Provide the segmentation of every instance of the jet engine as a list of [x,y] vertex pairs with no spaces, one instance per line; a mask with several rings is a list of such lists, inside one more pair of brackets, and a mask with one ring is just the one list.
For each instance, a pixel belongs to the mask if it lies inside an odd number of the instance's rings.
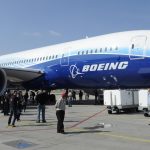
[[0,95],[3,94],[6,88],[7,84],[7,76],[4,70],[2,69],[0,69]]

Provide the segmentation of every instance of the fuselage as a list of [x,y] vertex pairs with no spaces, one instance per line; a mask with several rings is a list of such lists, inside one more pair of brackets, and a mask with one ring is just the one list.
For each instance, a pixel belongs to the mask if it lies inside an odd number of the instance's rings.
[[0,68],[23,68],[38,69],[43,71],[44,75],[42,77],[22,84],[26,87],[31,88],[50,88],[54,86],[56,88],[103,88],[107,89],[112,88],[145,88],[150,87],[150,30],[141,30],[137,31],[131,31],[115,33],[85,39],[81,40],[64,43],[26,51],[0,56]]

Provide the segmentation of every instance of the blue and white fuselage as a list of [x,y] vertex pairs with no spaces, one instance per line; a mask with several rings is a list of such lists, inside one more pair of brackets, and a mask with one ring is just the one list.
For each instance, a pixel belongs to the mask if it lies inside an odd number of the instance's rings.
[[140,30],[138,31],[131,31],[115,33],[85,39],[41,48],[5,55],[0,57],[0,66],[1,70],[0,73],[2,86],[7,82],[13,84],[14,83],[21,84],[23,87],[31,89],[50,88],[114,88],[145,88],[150,87],[150,30]]

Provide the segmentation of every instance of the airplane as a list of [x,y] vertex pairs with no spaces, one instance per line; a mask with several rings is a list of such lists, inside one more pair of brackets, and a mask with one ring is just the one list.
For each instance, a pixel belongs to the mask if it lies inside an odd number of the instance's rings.
[[135,30],[133,31],[127,31],[114,33],[88,38],[83,39],[45,47],[0,56],[0,93],[3,93],[7,88],[14,87],[22,87],[26,89],[74,89],[78,88],[91,89],[91,88],[98,89],[120,89],[143,88],[150,88],[150,30]]

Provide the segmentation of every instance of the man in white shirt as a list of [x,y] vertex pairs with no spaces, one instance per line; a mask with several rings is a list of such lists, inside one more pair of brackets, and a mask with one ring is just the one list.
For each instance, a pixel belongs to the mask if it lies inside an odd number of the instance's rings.
[[56,114],[58,122],[57,123],[57,133],[61,133],[64,134],[64,123],[63,125],[65,115],[66,103],[66,93],[63,93],[62,96],[62,98],[56,102],[55,106],[56,110]]

